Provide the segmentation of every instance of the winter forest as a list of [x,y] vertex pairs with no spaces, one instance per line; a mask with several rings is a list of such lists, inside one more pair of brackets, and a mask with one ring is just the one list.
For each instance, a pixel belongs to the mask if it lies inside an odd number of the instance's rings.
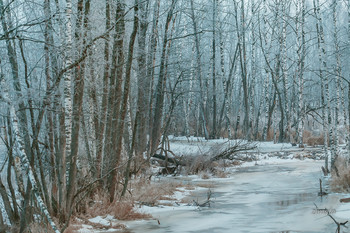
[[[155,176],[164,177],[177,173],[180,167],[187,167],[187,175],[219,172],[224,162],[234,166],[238,156],[260,156],[252,152],[259,142],[271,145],[286,145],[293,150],[320,154],[321,162],[314,162],[322,174],[324,183],[341,182],[345,192],[349,191],[350,117],[350,0],[98,0],[0,0],[0,197],[0,232],[79,232],[77,218],[84,215],[94,217],[91,209],[112,215],[115,219],[128,209],[131,220],[150,217],[133,209],[134,204],[149,204],[148,197],[158,195],[151,192],[141,197],[139,193],[152,183]],[[186,148],[191,138],[202,142],[197,154],[188,156],[176,147]],[[204,153],[206,146],[224,139],[234,144],[214,147]],[[102,223],[96,223],[93,227],[98,228]],[[314,178],[318,191],[318,178]],[[324,217],[333,224],[332,219]]]

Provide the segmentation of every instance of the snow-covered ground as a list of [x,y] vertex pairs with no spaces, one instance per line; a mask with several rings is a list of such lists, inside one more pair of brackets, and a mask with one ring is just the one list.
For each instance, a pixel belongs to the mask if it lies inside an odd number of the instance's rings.
[[[233,140],[223,139],[205,140],[204,138],[196,137],[177,137],[169,136],[170,144],[170,149],[174,154],[178,156],[185,155],[185,156],[192,155],[210,155],[215,154],[218,150],[222,150],[235,145],[240,144],[247,144],[248,142],[244,140]],[[247,153],[257,153],[255,154],[264,153],[281,153],[309,151],[321,151],[320,147],[299,148],[296,146],[294,146],[290,143],[275,143],[271,141],[267,142],[253,142],[249,143],[249,144],[256,149],[248,150]]]
[[[323,160],[308,159],[307,155],[313,153],[320,153],[321,148],[300,148],[294,147],[290,144],[275,144],[271,142],[264,142],[256,144],[256,149],[248,152],[255,155],[255,160],[235,167],[224,168],[228,178],[219,178],[211,176],[207,179],[202,179],[201,175],[158,177],[152,181],[156,183],[181,182],[185,187],[180,187],[166,200],[160,200],[159,205],[152,207],[142,205],[135,207],[139,212],[151,214],[153,218],[145,220],[129,221],[120,221],[113,219],[109,216],[90,219],[91,222],[98,222],[107,226],[118,223],[126,225],[127,229],[117,231],[113,229],[98,232],[211,232],[335,232],[336,226],[332,219],[323,212],[316,210],[315,203],[319,209],[327,208],[335,219],[342,223],[350,218],[350,204],[339,203],[339,199],[347,196],[342,194],[331,194],[322,198],[318,196],[319,188],[319,180],[322,176],[320,167],[324,164]],[[177,155],[210,155],[238,142],[223,139],[206,141],[202,138],[170,137],[170,150]],[[211,193],[210,202],[210,207],[198,207],[195,203],[205,203],[209,193]],[[97,232],[92,229],[84,228],[79,232]]]

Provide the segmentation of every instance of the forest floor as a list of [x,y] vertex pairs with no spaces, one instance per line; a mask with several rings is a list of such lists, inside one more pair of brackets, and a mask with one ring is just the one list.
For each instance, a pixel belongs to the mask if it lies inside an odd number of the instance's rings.
[[[219,176],[204,172],[194,175],[183,174],[153,177],[148,185],[148,189],[157,190],[156,199],[135,202],[134,210],[147,216],[143,220],[123,221],[115,219],[112,215],[98,216],[89,219],[79,226],[79,232],[232,232],[233,228],[235,232],[334,232],[337,227],[329,215],[320,209],[327,208],[332,216],[339,222],[343,222],[349,219],[350,213],[350,203],[340,203],[339,199],[350,196],[334,192],[322,197],[318,195],[320,177],[324,182],[324,190],[329,191],[327,184],[328,178],[324,178],[321,171],[324,161],[321,147],[310,147],[300,148],[287,144],[275,144],[271,142],[255,143],[256,148],[242,153],[238,162],[226,161],[226,163],[218,163],[217,169],[222,171]],[[222,139],[206,141],[204,139],[191,137],[170,137],[170,149],[176,156],[195,156],[199,154],[210,156],[237,142]],[[118,230],[114,229],[116,225],[125,226]],[[159,169],[154,165],[153,170]],[[96,229],[96,224],[101,227]]]

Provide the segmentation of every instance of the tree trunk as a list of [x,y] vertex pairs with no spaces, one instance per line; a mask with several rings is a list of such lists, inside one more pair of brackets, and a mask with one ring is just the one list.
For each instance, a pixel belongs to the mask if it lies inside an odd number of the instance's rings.
[[195,18],[194,9],[194,0],[190,0],[191,6],[191,17],[193,25],[194,32],[195,46],[196,51],[197,71],[197,75],[199,83],[200,88],[199,92],[200,96],[200,111],[201,119],[203,127],[205,139],[209,139],[209,135],[207,127],[207,119],[205,113],[205,107],[203,101],[204,101],[204,97],[202,92],[203,90],[202,71],[201,64],[200,43],[198,35],[197,23]]
[[138,0],[135,0],[133,30],[130,36],[129,44],[128,55],[126,66],[125,79],[124,85],[123,100],[121,107],[121,113],[117,128],[118,132],[116,157],[114,161],[114,168],[111,174],[112,178],[109,186],[110,188],[110,202],[112,203],[114,199],[115,195],[115,186],[117,182],[117,169],[120,162],[122,147],[122,141],[124,130],[124,124],[127,110],[127,106],[129,95],[130,88],[131,70],[133,58],[134,44],[137,33],[138,27]]
[[167,15],[164,32],[164,37],[163,41],[162,52],[160,60],[160,68],[158,82],[156,88],[156,101],[155,108],[153,116],[153,126],[151,140],[151,154],[153,155],[156,151],[160,141],[161,135],[161,128],[163,115],[164,99],[164,91],[166,83],[165,62],[166,58],[166,54],[168,42],[168,31],[171,20],[172,20],[174,8],[175,8],[176,0],[172,0],[170,8]]

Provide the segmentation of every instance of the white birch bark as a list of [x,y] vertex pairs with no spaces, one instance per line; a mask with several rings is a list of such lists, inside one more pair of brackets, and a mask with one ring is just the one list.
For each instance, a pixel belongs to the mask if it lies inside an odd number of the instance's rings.
[[337,22],[337,16],[336,12],[337,8],[337,0],[333,0],[332,6],[333,30],[333,37],[335,50],[336,62],[335,75],[336,73],[336,99],[335,110],[334,131],[334,142],[331,146],[332,152],[331,164],[331,168],[333,168],[336,160],[338,156],[338,149],[339,139],[338,134],[339,116],[340,102],[341,80],[341,66],[339,46],[338,38],[338,34],[337,29],[338,31]]
[[[64,121],[65,129],[65,140],[66,142],[65,147],[63,150],[62,157],[60,163],[60,172],[61,176],[60,179],[62,192],[60,196],[61,206],[63,213],[66,211],[66,186],[68,181],[69,167],[70,167],[69,162],[67,159],[71,153],[72,129],[72,93],[72,71],[67,71],[64,76],[64,100],[65,122]],[[66,6],[65,11],[66,15],[65,28],[65,58],[64,67],[69,67],[72,63],[72,4],[71,0],[66,0]]]
[[328,154],[328,141],[331,141],[331,131],[329,126],[331,122],[330,107],[329,81],[327,74],[323,75],[327,71],[326,54],[325,43],[323,27],[322,19],[320,15],[320,5],[319,0],[313,0],[314,7],[314,11],[317,20],[316,27],[317,32],[318,36],[318,48],[319,60],[320,64],[319,73],[321,80],[321,100],[323,107],[322,113],[323,117],[323,124],[324,146],[324,153],[326,157],[325,160],[325,167],[328,172],[329,167],[328,162],[329,159]]
[[288,101],[289,99],[289,89],[290,87],[288,78],[288,74],[287,53],[287,22],[288,18],[287,13],[287,2],[283,7],[283,15],[282,42],[282,71],[283,81],[284,97],[285,101],[284,106],[286,113],[286,122],[288,134],[288,139],[291,143],[292,140],[291,125],[290,106]]
[[298,114],[298,142],[301,147],[303,144],[304,118],[305,118],[304,103],[303,95],[304,87],[304,71],[305,55],[306,51],[305,46],[305,30],[304,26],[305,22],[305,0],[299,0],[297,3],[297,14],[298,14],[297,18],[296,29],[297,33],[298,63],[298,72],[297,70],[299,86],[298,93],[299,97]]
[[47,208],[39,192],[38,186],[31,166],[27,155],[24,148],[25,148],[21,133],[19,127],[19,121],[17,117],[15,108],[9,98],[8,91],[2,81],[2,89],[5,91],[0,95],[0,99],[2,99],[8,104],[10,112],[9,112],[13,130],[13,135],[15,155],[15,162],[17,169],[20,165],[22,171],[27,175],[32,186],[33,191],[38,205],[39,205],[40,209],[47,219],[55,233],[60,233],[51,217]]

